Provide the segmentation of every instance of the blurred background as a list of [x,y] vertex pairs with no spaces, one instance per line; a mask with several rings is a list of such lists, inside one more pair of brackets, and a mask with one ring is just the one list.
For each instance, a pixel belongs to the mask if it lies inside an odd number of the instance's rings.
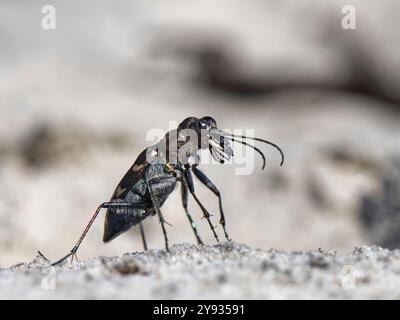
[[[70,250],[99,204],[109,199],[117,184],[141,151],[151,143],[145,139],[148,130],[156,128],[168,130],[169,121],[180,121],[189,116],[214,116],[221,128],[252,128],[256,135],[278,143],[286,152],[286,164],[279,168],[279,153],[262,145],[267,155],[267,168],[262,172],[259,158],[253,175],[236,176],[233,165],[207,165],[202,168],[222,191],[229,233],[235,241],[257,247],[296,250],[336,248],[343,254],[358,245],[375,244],[390,248],[400,247],[400,155],[400,76],[399,1],[313,1],[221,0],[185,1],[181,0],[139,1],[26,1],[1,0],[0,7],[0,267],[31,260],[39,249],[54,261]],[[81,247],[79,258],[86,258],[101,255],[115,255],[143,249],[138,230],[133,229],[106,245],[101,242],[104,217],[100,216]],[[174,226],[168,228],[171,243],[195,242],[180,201],[178,189],[163,206],[164,217]],[[144,223],[150,248],[163,248],[163,238],[157,218],[149,218]],[[41,27],[42,7],[48,3],[56,7],[56,30],[45,30]],[[208,243],[215,242],[199,208],[191,201],[190,206],[204,240]],[[352,4],[356,10],[356,30],[342,29],[342,6]],[[218,219],[217,199],[198,183],[198,195]]]

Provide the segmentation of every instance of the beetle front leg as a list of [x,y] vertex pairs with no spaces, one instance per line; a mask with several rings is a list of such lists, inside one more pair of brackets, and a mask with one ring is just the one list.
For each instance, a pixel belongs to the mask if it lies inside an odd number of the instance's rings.
[[222,204],[222,200],[220,192],[218,189],[208,177],[201,171],[195,167],[191,167],[192,170],[196,177],[209,189],[217,196],[219,201],[220,219],[220,223],[222,226],[224,231],[225,237],[227,241],[231,241],[226,229],[226,222],[223,210]]
[[200,201],[195,193],[194,188],[193,178],[190,169],[186,168],[184,171],[184,177],[190,192],[193,197],[201,209],[203,213],[203,217],[206,218],[207,221],[210,227],[217,242],[219,242],[218,236],[216,232],[215,231],[215,227],[212,223],[210,218],[211,216],[210,214]]

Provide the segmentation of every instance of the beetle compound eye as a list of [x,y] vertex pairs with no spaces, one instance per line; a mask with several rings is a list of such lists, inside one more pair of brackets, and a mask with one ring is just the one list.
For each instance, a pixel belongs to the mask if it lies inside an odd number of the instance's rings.
[[188,126],[189,129],[195,130],[197,131],[200,127],[200,123],[197,119],[195,120],[190,121],[189,125]]
[[189,128],[194,129],[198,128],[198,125],[199,119],[195,117],[188,117],[181,122],[178,127],[178,130],[182,130],[187,129]]
[[206,117],[201,118],[201,122],[202,122],[206,123],[208,127],[213,128],[217,128],[217,124],[214,118],[213,118],[209,116],[204,116]]

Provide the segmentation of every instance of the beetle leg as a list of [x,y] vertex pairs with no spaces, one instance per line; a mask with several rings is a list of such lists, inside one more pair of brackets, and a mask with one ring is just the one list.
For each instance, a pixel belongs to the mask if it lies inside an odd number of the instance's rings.
[[166,223],[160,209],[157,198],[155,197],[153,189],[151,184],[149,181],[147,173],[146,174],[146,179],[147,187],[149,191],[149,193],[153,206],[154,209],[159,217],[159,219],[162,229],[164,237],[165,243],[165,247],[167,251],[169,251],[168,238],[167,233],[165,227],[165,223]]
[[184,171],[184,177],[185,179],[190,192],[197,203],[200,207],[203,213],[204,219],[205,217],[210,227],[217,242],[219,242],[218,236],[216,232],[215,231],[215,227],[212,223],[210,218],[211,216],[207,210],[200,201],[195,193],[194,188],[193,178],[190,170],[186,168]]
[[139,222],[139,227],[141,235],[143,246],[145,251],[149,250],[148,249],[146,240],[145,236],[144,229],[142,221]]
[[197,227],[192,218],[188,209],[188,188],[185,181],[182,179],[181,185],[182,203],[191,226],[197,240],[198,244],[203,245],[203,242],[199,234],[198,235]]
[[75,256],[76,259],[76,253],[81,243],[85,237],[93,223],[97,217],[99,213],[102,208],[127,208],[132,207],[132,204],[128,203],[127,203],[106,202],[99,205],[91,219],[80,237],[77,242],[72,249],[67,255],[55,262],[50,265],[54,266],[62,262],[71,256],[72,256],[71,262],[72,262]]
[[201,171],[195,167],[191,167],[192,170],[196,177],[209,189],[218,197],[219,201],[220,219],[220,223],[222,226],[224,231],[225,237],[227,241],[231,241],[227,232],[226,227],[226,221],[224,215],[222,204],[222,201],[220,192],[218,189],[208,177]]

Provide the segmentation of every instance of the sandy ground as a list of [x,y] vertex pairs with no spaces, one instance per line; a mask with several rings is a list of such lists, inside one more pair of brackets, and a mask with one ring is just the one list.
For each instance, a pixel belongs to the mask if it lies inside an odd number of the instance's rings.
[[263,250],[236,243],[226,243],[219,245],[198,247],[193,245],[183,244],[173,246],[170,252],[159,250],[144,252],[136,252],[114,257],[100,257],[74,263],[64,262],[61,266],[49,267],[49,261],[38,255],[32,262],[19,264],[0,270],[0,298],[15,299],[196,299],[382,299],[400,299],[400,250],[391,251],[377,247],[356,247],[351,254],[341,254],[333,250],[295,251]]

